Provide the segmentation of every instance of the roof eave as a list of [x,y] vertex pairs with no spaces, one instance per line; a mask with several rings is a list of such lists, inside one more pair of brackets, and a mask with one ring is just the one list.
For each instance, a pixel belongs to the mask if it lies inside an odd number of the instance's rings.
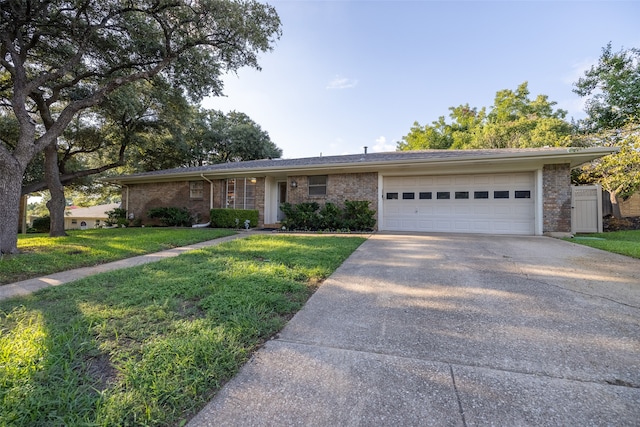
[[371,161],[365,162],[361,161],[335,164],[316,164],[246,168],[233,168],[222,170],[180,172],[158,175],[133,176],[117,178],[111,181],[121,185],[150,182],[160,182],[173,181],[177,179],[186,180],[206,177],[210,179],[242,176],[294,175],[307,172],[316,174],[319,170],[335,172],[352,170],[360,172],[369,171],[377,171],[396,168],[400,166],[432,165],[436,164],[442,166],[454,165],[503,162],[524,163],[547,162],[554,159],[556,163],[569,163],[572,169],[605,155],[618,152],[620,148],[614,147],[600,147],[578,148],[569,147],[563,153],[557,150],[522,152],[501,152],[497,149],[495,154],[487,155],[486,153],[456,158],[425,158]]

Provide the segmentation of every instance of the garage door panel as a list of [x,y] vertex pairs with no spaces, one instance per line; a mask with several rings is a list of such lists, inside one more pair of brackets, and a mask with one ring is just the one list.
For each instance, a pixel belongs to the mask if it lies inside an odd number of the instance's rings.
[[454,206],[453,208],[455,217],[456,216],[460,216],[461,215],[466,217],[471,215],[473,212],[472,206]]
[[473,214],[477,216],[486,216],[491,215],[492,211],[490,206],[489,205],[485,205],[479,206],[477,205],[473,207]]
[[453,179],[455,185],[466,185],[464,186],[471,184],[472,180],[472,177],[466,176],[458,176],[460,177],[455,177],[454,180]]
[[[515,173],[513,174],[489,174],[444,176],[388,177],[383,178],[383,214],[381,230],[486,233],[511,234],[534,234],[535,210],[533,173]],[[399,198],[392,200],[387,200],[386,192],[396,192]],[[495,191],[502,191],[508,198],[496,198]],[[528,198],[516,198],[516,191],[524,191],[519,196]],[[404,194],[412,194],[413,198],[403,197]],[[449,198],[437,198],[447,194]]]
[[477,185],[487,185],[491,183],[491,179],[489,176],[483,175],[475,175],[477,176],[473,176],[473,183]]

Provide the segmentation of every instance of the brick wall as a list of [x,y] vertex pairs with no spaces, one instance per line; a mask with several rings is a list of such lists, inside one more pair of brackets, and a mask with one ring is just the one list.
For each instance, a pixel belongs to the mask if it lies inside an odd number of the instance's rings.
[[[377,212],[378,208],[378,175],[375,171],[370,173],[332,174],[327,176],[327,194],[320,196],[309,196],[308,176],[292,176],[288,178],[287,201],[292,204],[296,204],[304,202],[316,202],[322,206],[327,202],[334,203],[343,208],[345,200],[358,201],[370,201],[370,209]],[[291,184],[293,180],[297,183],[297,187],[293,188]]]
[[[125,207],[129,213],[133,212],[136,219],[141,217],[143,225],[159,225],[160,221],[148,219],[147,214],[150,208],[165,207],[186,207],[194,215],[198,214],[198,223],[208,222],[210,218],[210,184],[204,180],[203,199],[190,199],[189,181],[181,181],[177,182],[167,182],[129,185],[129,207]],[[213,186],[213,208],[226,208],[226,189],[225,180],[212,180]],[[258,178],[256,184],[256,192],[255,197],[256,209],[260,209],[259,220],[259,227],[264,226],[264,188],[265,182],[264,178]],[[236,197],[243,198],[244,187],[239,185],[236,191]],[[126,200],[127,189],[123,187],[122,200]]]
[[[160,225],[159,221],[149,219],[147,213],[151,208],[164,207],[175,207],[182,208],[186,207],[194,216],[197,215],[198,223],[203,223],[208,222],[210,217],[209,208],[210,184],[205,181],[203,187],[203,199],[190,199],[190,190],[189,181],[179,181],[177,182],[167,182],[130,185],[128,197],[129,206],[122,206],[127,209],[129,214],[133,213],[135,218],[142,218],[142,224],[147,225]],[[127,196],[127,188],[123,188],[122,193],[122,199],[126,204]]]
[[570,168],[570,164],[552,164],[543,166],[543,233],[562,232],[571,232],[571,189]]

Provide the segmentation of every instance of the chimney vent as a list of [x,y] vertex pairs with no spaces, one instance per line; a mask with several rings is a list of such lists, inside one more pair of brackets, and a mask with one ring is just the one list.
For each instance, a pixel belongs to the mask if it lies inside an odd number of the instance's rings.
[[367,154],[367,151],[368,147],[366,146],[364,146],[364,154]]

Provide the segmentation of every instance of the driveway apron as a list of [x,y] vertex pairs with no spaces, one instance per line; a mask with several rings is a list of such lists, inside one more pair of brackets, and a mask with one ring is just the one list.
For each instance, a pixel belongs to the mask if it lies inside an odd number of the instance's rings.
[[470,426],[475,425],[600,425],[637,426],[640,422],[640,261],[546,237],[376,234],[366,241],[322,286],[276,338],[268,342],[188,425],[195,426],[248,425],[321,425],[325,426],[418,425]]

